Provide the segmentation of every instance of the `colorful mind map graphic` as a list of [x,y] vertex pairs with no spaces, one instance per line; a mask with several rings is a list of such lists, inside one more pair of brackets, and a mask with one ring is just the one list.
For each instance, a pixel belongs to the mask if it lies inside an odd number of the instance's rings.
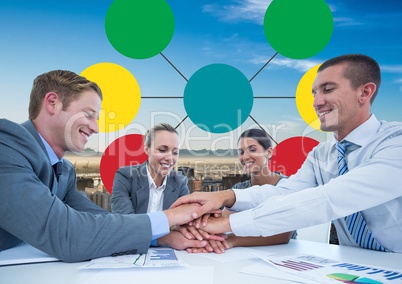
[[[228,133],[239,127],[249,117],[259,125],[252,116],[253,99],[252,80],[279,54],[292,59],[305,59],[315,55],[325,48],[331,38],[333,30],[333,18],[330,9],[324,0],[301,1],[297,0],[273,0],[267,8],[264,18],[264,33],[268,43],[276,52],[269,60],[251,79],[247,79],[241,71],[229,65],[223,64],[213,64],[202,67],[187,80],[162,52],[167,47],[173,36],[175,24],[173,11],[165,0],[134,1],[116,0],[110,6],[105,18],[105,31],[110,44],[122,55],[136,60],[150,58],[159,54],[166,59],[186,81],[183,97],[183,102],[187,115],[182,122],[188,118],[199,128],[209,133]],[[101,132],[114,132],[126,127],[137,115],[141,102],[141,91],[136,79],[126,68],[113,63],[105,62],[89,66],[80,74],[99,84],[103,93],[102,109],[99,122]],[[101,159],[100,172],[103,184],[111,194],[114,175],[118,168],[122,166],[138,164],[143,162],[148,158],[143,151],[142,135],[128,135],[116,139],[107,147]],[[278,144],[275,148],[271,167],[288,175],[295,173],[305,159],[309,151],[319,143],[315,139],[304,137],[291,137]],[[311,86],[316,74],[317,65],[305,74],[297,87],[296,102],[299,113],[307,124],[318,130],[317,117],[312,106]],[[291,155],[285,148],[292,151]]]

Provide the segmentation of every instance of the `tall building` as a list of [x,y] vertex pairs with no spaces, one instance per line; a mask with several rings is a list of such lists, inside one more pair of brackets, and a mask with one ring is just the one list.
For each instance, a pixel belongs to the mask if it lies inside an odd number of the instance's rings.
[[189,178],[194,177],[194,168],[183,166],[179,166],[181,167],[178,167],[177,171],[181,173],[185,176],[187,176]]
[[226,189],[222,183],[222,179],[214,179],[210,177],[205,177],[202,181],[202,189],[200,190],[209,192],[225,190]]
[[188,186],[190,193],[191,193],[195,191],[201,191],[202,189],[202,184],[201,180],[199,180],[193,177],[189,178],[188,179]]
[[245,174],[229,174],[228,176],[222,177],[222,183],[225,188],[225,189],[229,189],[233,187],[233,185],[239,182],[242,182],[246,180],[250,179],[249,175]]
[[99,206],[100,207],[108,211],[111,211],[110,200],[110,194],[106,192],[107,193],[103,193],[98,191],[94,193],[87,195],[89,199]]
[[181,167],[178,167],[177,171],[182,174],[188,178],[188,186],[190,193],[194,192],[195,191],[201,191],[202,189],[202,182],[196,178],[195,179],[194,172],[194,168],[183,166],[179,166]]

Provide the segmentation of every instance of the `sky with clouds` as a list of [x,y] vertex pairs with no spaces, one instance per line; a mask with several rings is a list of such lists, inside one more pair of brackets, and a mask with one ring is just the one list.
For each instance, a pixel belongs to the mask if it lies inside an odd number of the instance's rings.
[[[182,97],[186,82],[170,64],[160,55],[145,59],[137,60],[126,57],[116,51],[109,43],[105,33],[104,22],[108,8],[113,1],[108,0],[33,1],[21,0],[0,2],[0,33],[1,37],[0,54],[0,117],[19,122],[26,121],[30,88],[36,75],[55,69],[66,69],[79,73],[91,65],[102,62],[111,62],[121,65],[131,72],[138,81],[142,96]],[[373,106],[373,111],[380,120],[402,120],[399,108],[402,103],[402,7],[402,1],[326,0],[334,18],[334,29],[330,42],[321,52],[308,59],[296,60],[277,55],[251,82],[255,99],[251,115],[261,125],[279,142],[293,136],[308,135],[320,141],[328,139],[328,134],[310,130],[298,113],[294,98],[261,99],[257,97],[294,97],[297,85],[304,73],[312,67],[334,56],[349,53],[364,53],[376,59],[381,66],[383,79],[379,94]],[[173,38],[163,53],[187,79],[203,66],[215,63],[224,63],[237,68],[248,78],[252,78],[275,53],[265,37],[263,27],[264,14],[271,0],[227,0],[215,1],[201,0],[195,1],[167,0],[175,16],[175,29]],[[166,122],[177,125],[186,115],[182,99],[142,99],[140,110],[131,124],[124,129],[115,133],[101,134],[92,137],[88,146],[101,151],[116,138],[129,133],[144,133],[153,123]],[[236,148],[237,137],[244,130],[256,124],[249,118],[243,125],[232,132],[220,135],[207,133],[194,127],[188,117],[183,123],[186,133],[192,133],[193,139],[183,140],[183,148]]]

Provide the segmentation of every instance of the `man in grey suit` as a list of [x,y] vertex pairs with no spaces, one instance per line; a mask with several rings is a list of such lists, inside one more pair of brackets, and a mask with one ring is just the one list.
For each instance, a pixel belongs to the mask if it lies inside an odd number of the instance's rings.
[[[115,253],[146,253],[150,245],[166,245],[178,249],[194,246],[201,247],[206,245],[205,241],[187,239],[179,232],[170,232],[170,227],[187,223],[195,217],[191,214],[199,205],[184,206],[159,212],[144,214],[123,215],[110,213],[98,207],[76,189],[76,175],[74,167],[63,156],[66,151],[82,151],[90,135],[98,132],[97,120],[101,106],[102,92],[96,84],[70,71],[56,70],[38,76],[34,81],[31,93],[29,109],[29,120],[21,125],[12,122],[5,119],[0,120],[0,251],[10,248],[22,242],[26,242],[39,249],[66,262],[73,262],[111,255]],[[60,176],[53,171],[52,165],[62,161],[62,172]]]

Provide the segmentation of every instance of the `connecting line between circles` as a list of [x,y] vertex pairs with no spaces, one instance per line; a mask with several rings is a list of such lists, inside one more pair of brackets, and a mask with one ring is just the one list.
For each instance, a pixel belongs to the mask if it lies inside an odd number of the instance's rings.
[[261,67],[259,71],[257,71],[257,73],[248,81],[250,82],[266,67],[273,59],[278,53],[277,51],[265,64]]
[[[294,99],[297,97],[293,96],[265,96],[261,97],[252,97],[255,99]],[[145,99],[183,99],[183,97],[175,96],[170,97],[162,96],[143,96],[140,98]]]
[[278,145],[278,144],[270,134],[264,129],[263,128],[250,114],[249,116],[260,128],[262,130],[266,133],[275,144]]
[[161,56],[177,71],[186,81],[187,83],[188,81],[188,80],[175,66],[162,52],[160,52]]
[[[275,57],[278,53],[277,51],[256,73],[249,81],[250,82],[271,62]],[[182,77],[188,82],[188,80],[178,69],[161,51],[160,54],[178,73]],[[183,97],[163,97],[157,96],[159,97],[150,96],[152,97],[141,97],[141,99],[183,99]],[[253,97],[253,99],[269,99],[267,98],[276,99],[295,99],[295,97]],[[250,115],[248,116],[264,131],[265,131],[259,123]],[[186,117],[174,128],[176,129],[188,118],[187,114]],[[268,132],[267,134],[274,143],[278,145],[278,144]]]
[[186,117],[174,128],[176,129],[187,119],[188,115],[186,115]]

